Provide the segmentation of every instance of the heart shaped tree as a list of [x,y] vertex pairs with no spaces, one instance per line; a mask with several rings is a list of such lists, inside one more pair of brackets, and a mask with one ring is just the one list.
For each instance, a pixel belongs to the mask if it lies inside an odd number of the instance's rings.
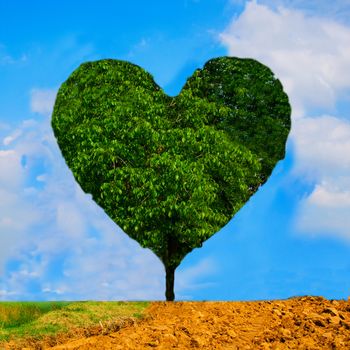
[[286,141],[290,128],[290,105],[281,85],[269,68],[254,60],[229,57],[220,57],[207,62],[203,69],[196,70],[176,97],[167,96],[148,73],[140,67],[125,61],[111,59],[84,63],[63,83],[58,92],[52,117],[52,126],[63,156],[79,184],[131,238],[135,239],[143,247],[151,249],[164,264],[166,273],[166,300],[174,300],[174,273],[184,257],[224,226],[268,178],[277,162],[284,158]]

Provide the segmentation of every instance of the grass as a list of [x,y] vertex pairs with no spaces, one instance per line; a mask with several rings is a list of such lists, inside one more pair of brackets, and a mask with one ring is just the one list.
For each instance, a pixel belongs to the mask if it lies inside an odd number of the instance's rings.
[[0,343],[12,340],[17,340],[26,338],[39,339],[49,336],[54,336],[61,333],[66,333],[76,329],[87,329],[96,326],[103,328],[122,319],[129,318],[142,318],[143,312],[149,303],[147,302],[102,302],[87,301],[83,302],[0,302]]

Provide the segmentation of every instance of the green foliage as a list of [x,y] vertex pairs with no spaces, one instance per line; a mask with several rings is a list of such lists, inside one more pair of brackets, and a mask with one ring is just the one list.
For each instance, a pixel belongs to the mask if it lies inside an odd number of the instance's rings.
[[209,61],[189,78],[179,95],[175,97],[167,96],[148,73],[141,68],[128,62],[116,60],[105,60],[83,63],[59,89],[52,117],[52,126],[63,156],[79,184],[129,236],[154,252],[166,266],[177,267],[185,256],[224,226],[267,179],[278,160],[284,158],[286,141],[290,128],[290,105],[281,85],[269,68],[252,59],[221,57]]

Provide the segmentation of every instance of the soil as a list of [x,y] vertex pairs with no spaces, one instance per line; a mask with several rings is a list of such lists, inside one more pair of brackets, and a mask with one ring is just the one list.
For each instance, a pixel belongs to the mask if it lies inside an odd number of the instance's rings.
[[[86,334],[76,334],[78,338],[50,348],[49,342],[39,344],[30,344],[26,349],[76,350],[105,349],[156,349],[160,350],[177,349],[183,350],[192,349],[255,350],[271,350],[294,349],[302,350],[337,349],[350,349],[350,300],[328,300],[321,297],[299,297],[285,300],[244,302],[153,302],[147,310],[145,318],[139,321],[132,319],[124,320],[123,324],[107,329],[102,325],[93,332]],[[58,338],[54,341],[61,343],[67,340]],[[15,349],[10,345],[4,349]]]

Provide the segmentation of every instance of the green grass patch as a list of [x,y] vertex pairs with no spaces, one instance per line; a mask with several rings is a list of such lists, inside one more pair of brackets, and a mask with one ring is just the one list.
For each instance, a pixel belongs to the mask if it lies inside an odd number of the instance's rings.
[[87,328],[107,323],[116,322],[120,319],[130,317],[137,318],[141,318],[145,309],[149,304],[148,302],[102,302],[86,301],[84,302],[0,302],[0,343],[27,337],[38,339],[48,336],[52,336],[79,328]]
[[69,302],[0,302],[0,325],[1,329],[14,328],[33,321],[45,314],[51,311],[58,310],[63,308],[69,304]]

